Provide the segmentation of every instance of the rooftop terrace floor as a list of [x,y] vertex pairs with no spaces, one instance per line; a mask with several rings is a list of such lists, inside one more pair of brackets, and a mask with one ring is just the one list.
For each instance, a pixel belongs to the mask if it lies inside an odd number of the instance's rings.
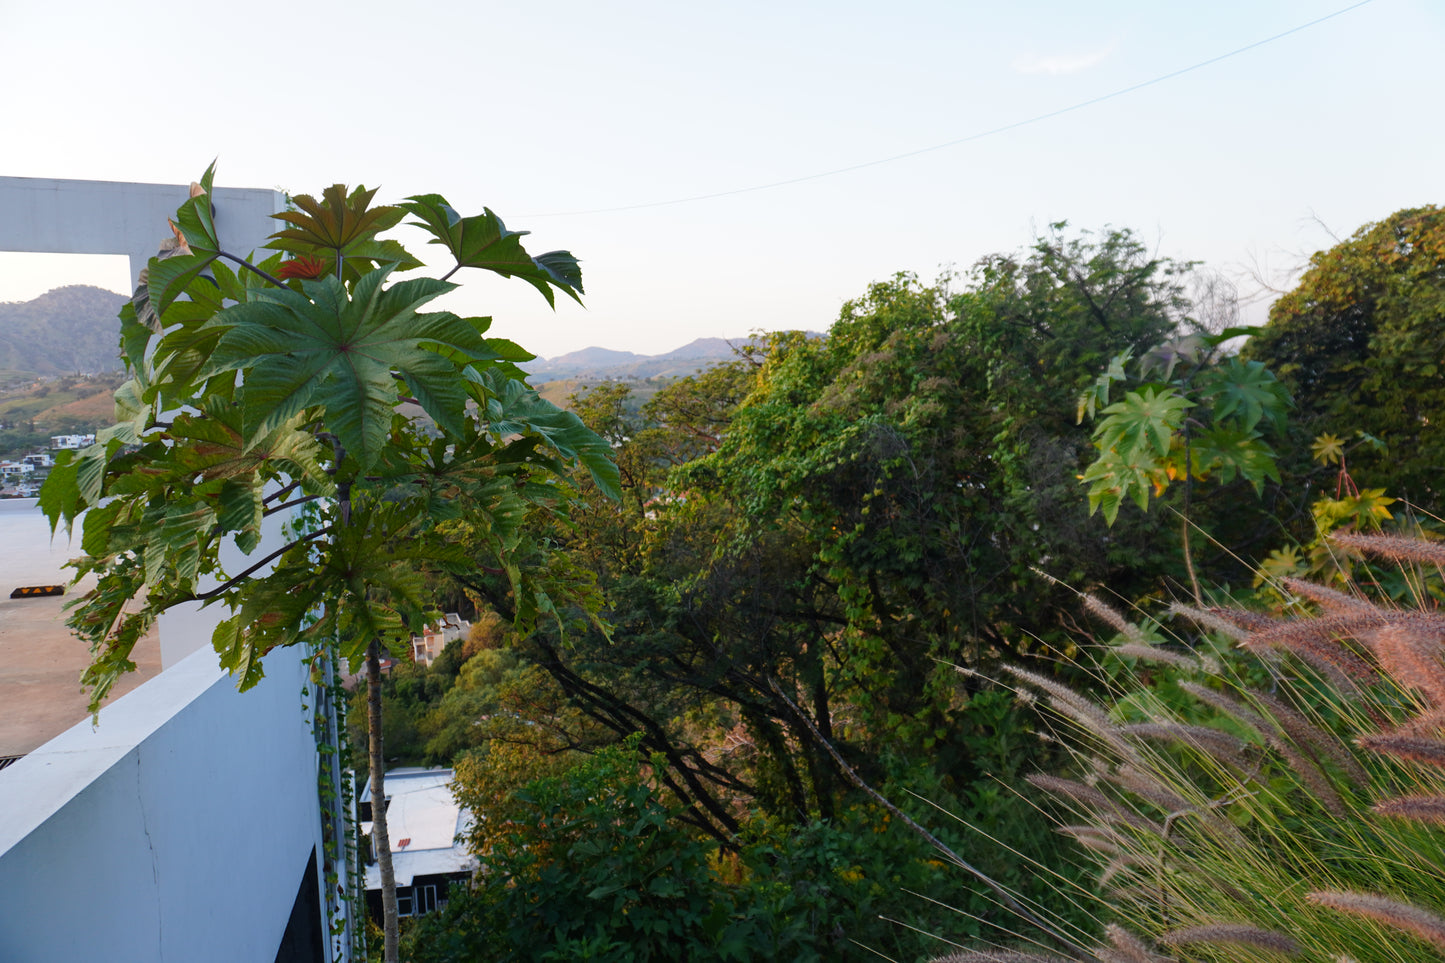
[[[46,522],[31,499],[0,500],[0,757],[26,754],[87,717],[88,696],[79,683],[80,674],[90,662],[89,648],[66,628],[64,606],[78,591],[68,588],[65,596],[9,599],[12,589],[25,585],[64,584],[69,573],[61,569],[65,560],[80,549],[68,544],[62,531],[52,543]],[[153,631],[139,642],[132,656],[139,668],[114,686],[111,700],[130,691],[162,670],[158,637]]]

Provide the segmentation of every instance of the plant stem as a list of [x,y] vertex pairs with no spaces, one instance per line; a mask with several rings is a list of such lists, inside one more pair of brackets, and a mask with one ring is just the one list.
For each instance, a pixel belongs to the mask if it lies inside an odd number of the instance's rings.
[[218,256],[228,259],[263,278],[278,287],[286,287],[285,283],[242,258],[222,250],[218,252]]
[[1191,434],[1187,425],[1184,430],[1185,454],[1184,487],[1184,507],[1182,523],[1182,548],[1187,572],[1193,593],[1195,605],[1202,608],[1204,604],[1192,559],[1191,536],[1190,506],[1192,487],[1192,472]]
[[320,499],[323,496],[317,495],[311,495],[280,504],[267,509],[263,512],[263,517],[268,517],[277,512],[306,503]]
[[191,601],[204,601],[222,594],[292,548],[333,531],[333,526],[326,526],[318,530],[303,536],[278,549],[214,589],[192,596]]

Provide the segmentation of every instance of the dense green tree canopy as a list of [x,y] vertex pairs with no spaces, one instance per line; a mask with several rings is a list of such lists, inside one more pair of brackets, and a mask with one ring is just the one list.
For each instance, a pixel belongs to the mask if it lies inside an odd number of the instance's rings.
[[1369,482],[1425,506],[1434,506],[1440,495],[1439,466],[1445,462],[1445,210],[1429,206],[1398,211],[1380,222],[1364,225],[1351,238],[1313,256],[1299,284],[1273,305],[1268,326],[1248,344],[1244,354],[1272,368],[1296,398],[1300,419],[1312,434],[1328,431],[1348,439],[1363,430],[1384,442],[1388,455],[1362,449],[1356,467]]

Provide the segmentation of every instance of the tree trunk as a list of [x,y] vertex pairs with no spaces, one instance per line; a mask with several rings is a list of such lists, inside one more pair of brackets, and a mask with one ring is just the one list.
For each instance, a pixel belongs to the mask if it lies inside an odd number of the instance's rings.
[[387,820],[384,774],[380,656],[380,643],[373,639],[368,649],[367,660],[368,682],[368,722],[372,820],[372,842],[376,851],[381,879],[384,940],[384,963],[398,963],[398,921],[395,878],[393,868]]

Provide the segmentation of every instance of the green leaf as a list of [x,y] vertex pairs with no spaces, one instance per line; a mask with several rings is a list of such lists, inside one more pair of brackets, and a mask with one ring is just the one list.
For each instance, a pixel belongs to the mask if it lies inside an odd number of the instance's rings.
[[1260,439],[1257,432],[1234,427],[1216,425],[1194,437],[1190,443],[1196,474],[1217,471],[1222,482],[1229,483],[1238,474],[1250,482],[1259,493],[1266,478],[1280,481],[1273,451]]
[[301,282],[301,294],[287,289],[259,291],[255,300],[223,310],[212,323],[223,332],[204,374],[243,370],[242,397],[247,419],[244,430],[248,445],[313,405],[322,408],[326,425],[367,468],[374,464],[390,430],[392,409],[401,399],[393,372],[400,377],[431,418],[448,431],[460,434],[467,398],[456,364],[441,356],[440,349],[468,359],[492,354],[471,325],[449,313],[419,314],[418,307],[455,287],[433,279],[411,279],[383,289],[390,267],[365,274],[350,293],[334,278]]
[[184,236],[187,245],[194,254],[214,257],[219,254],[220,246],[213,218],[212,185],[215,169],[214,161],[203,175],[199,184],[200,191],[187,199],[177,211],[176,224]]
[[259,653],[248,637],[242,621],[242,617],[238,615],[219,623],[213,633],[212,644],[219,657],[220,665],[238,678],[238,687],[244,691],[254,686],[264,676]]
[[507,339],[497,338],[486,338],[487,345],[498,358],[509,362],[518,363],[534,360],[537,356],[514,342]]
[[1092,387],[1080,397],[1076,415],[1076,424],[1081,424],[1086,417],[1094,419],[1097,407],[1108,405],[1113,383],[1125,380],[1127,376],[1123,367],[1132,357],[1132,348],[1127,348],[1112,358],[1106,371],[1097,377]]
[[486,414],[489,429],[498,436],[518,434],[539,436],[564,459],[576,459],[587,469],[593,481],[604,494],[613,499],[621,498],[620,474],[609,443],[590,429],[573,413],[559,408],[543,398],[523,382],[496,377],[490,372],[482,372],[479,379],[492,391]]
[[1150,489],[1167,482],[1160,470],[1152,466],[1127,461],[1108,451],[1086,470],[1080,481],[1090,485],[1088,495],[1090,515],[1102,509],[1107,523],[1112,527],[1124,498],[1131,498],[1142,511],[1146,511]]
[[217,522],[222,531],[257,530],[261,524],[263,509],[261,493],[254,484],[233,478],[226,478],[216,502]]
[[1129,391],[1123,400],[1104,409],[1105,416],[1094,432],[1095,445],[1102,450],[1116,450],[1125,461],[1158,460],[1168,455],[1174,433],[1182,427],[1184,414],[1194,404],[1172,389],[1147,387],[1138,392]]
[[576,258],[566,251],[551,251],[534,258],[522,247],[521,238],[530,232],[508,230],[498,216],[487,208],[482,215],[463,218],[439,194],[412,196],[401,206],[418,219],[412,223],[428,231],[433,237],[431,242],[443,245],[451,252],[458,266],[486,269],[505,277],[519,277],[533,285],[551,304],[555,304],[552,287],[559,288],[580,304],[583,290],[580,267]]
[[163,316],[176,299],[217,259],[217,255],[192,253],[188,255],[175,255],[165,258],[155,257],[149,261],[147,271],[148,296],[151,305],[159,316]]
[[1263,363],[1256,361],[1243,361],[1235,356],[1221,366],[1210,371],[1200,381],[1200,396],[1212,404],[1214,421],[1229,419],[1238,422],[1245,431],[1253,430],[1262,418],[1267,417],[1273,425],[1282,425],[1285,414],[1291,403],[1288,393]]
[[83,508],[82,496],[77,479],[77,469],[73,464],[74,452],[62,450],[56,458],[56,462],[39,491],[38,506],[48,519],[53,535],[62,520],[67,527]]
[[1215,334],[1205,336],[1205,341],[1212,347],[1217,347],[1233,339],[1241,337],[1251,338],[1265,331],[1265,327],[1261,325],[1228,326]]

